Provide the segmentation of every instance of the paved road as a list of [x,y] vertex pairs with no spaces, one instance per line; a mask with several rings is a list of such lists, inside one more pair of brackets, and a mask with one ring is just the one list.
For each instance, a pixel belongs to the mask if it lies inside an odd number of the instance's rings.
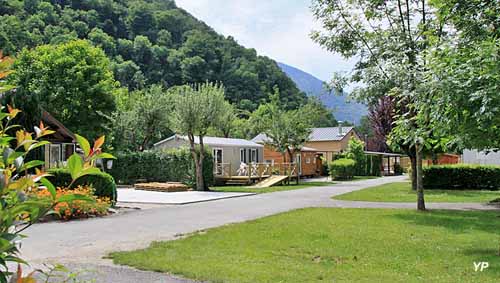
[[[387,203],[336,201],[331,200],[332,196],[390,182],[402,181],[405,177],[399,176],[336,184],[331,186],[279,192],[179,206],[160,206],[153,208],[116,216],[64,223],[46,223],[33,226],[27,233],[28,237],[22,244],[23,257],[34,263],[53,262],[68,264],[72,266],[82,266],[101,271],[102,275],[98,276],[97,282],[191,282],[156,273],[148,272],[137,272],[132,269],[113,266],[110,261],[101,258],[110,251],[129,250],[147,247],[152,241],[173,239],[182,234],[232,223],[246,221],[295,209],[309,207],[363,207],[386,208],[415,208],[415,203]],[[428,204],[428,208],[465,209],[479,209],[492,208],[477,204]]]

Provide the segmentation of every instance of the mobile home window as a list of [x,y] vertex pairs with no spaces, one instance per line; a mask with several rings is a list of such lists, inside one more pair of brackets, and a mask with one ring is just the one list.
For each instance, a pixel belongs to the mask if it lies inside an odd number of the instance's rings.
[[251,158],[250,162],[255,162],[259,161],[257,159],[257,150],[255,149],[251,149]]
[[247,163],[246,152],[246,150],[244,149],[240,149],[240,162]]

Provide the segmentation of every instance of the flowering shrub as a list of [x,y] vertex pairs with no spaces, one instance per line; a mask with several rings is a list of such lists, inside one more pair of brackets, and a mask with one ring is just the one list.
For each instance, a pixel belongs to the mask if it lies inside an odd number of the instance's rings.
[[59,202],[54,204],[51,194],[47,189],[41,189],[33,193],[29,196],[37,201],[41,201],[46,204],[46,208],[53,206],[54,213],[52,215],[57,219],[68,220],[80,218],[86,218],[94,216],[102,216],[108,214],[108,209],[111,205],[109,198],[101,198],[94,195],[94,189],[89,186],[79,186],[74,189],[58,188],[56,190],[56,197],[59,198],[63,196],[76,194],[85,196],[94,201],[75,200],[71,202]]

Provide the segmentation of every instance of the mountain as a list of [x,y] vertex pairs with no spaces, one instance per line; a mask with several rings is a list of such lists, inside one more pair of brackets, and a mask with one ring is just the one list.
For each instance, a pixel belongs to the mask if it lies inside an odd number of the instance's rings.
[[362,116],[367,114],[367,109],[365,105],[349,101],[349,100],[345,94],[341,96],[327,91],[324,87],[324,82],[312,75],[297,68],[282,63],[278,63],[279,67],[293,80],[300,90],[304,92],[309,96],[314,96],[319,98],[328,108],[332,109],[337,120],[348,121],[352,123],[358,124]]
[[121,85],[132,91],[144,88],[152,84],[160,84],[166,87],[210,81],[222,82],[225,87],[227,99],[243,110],[253,111],[262,103],[267,101],[275,86],[279,87],[281,97],[288,109],[297,108],[305,102],[307,97],[279,67],[275,61],[265,56],[259,56],[255,50],[241,46],[233,37],[220,35],[207,25],[176,5],[174,0],[92,0],[32,0],[28,1],[10,0],[0,0],[0,49],[6,55],[15,55],[24,48],[30,49],[43,44],[57,44],[79,39],[86,39],[103,50],[111,61],[115,78]]

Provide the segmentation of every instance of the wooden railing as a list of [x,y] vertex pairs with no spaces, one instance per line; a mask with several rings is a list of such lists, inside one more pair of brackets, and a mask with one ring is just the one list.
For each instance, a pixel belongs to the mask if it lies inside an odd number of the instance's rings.
[[[261,179],[272,175],[297,176],[297,172],[298,172],[296,163],[255,163],[240,165],[236,167],[230,163],[215,163],[214,166],[214,176],[219,177],[229,178],[233,176],[239,176],[241,177],[245,176],[251,178],[257,178]],[[236,169],[234,175],[232,169]]]
[[214,168],[214,176],[219,177],[231,177],[232,173],[231,168],[231,164],[229,163],[214,163],[213,170]]

